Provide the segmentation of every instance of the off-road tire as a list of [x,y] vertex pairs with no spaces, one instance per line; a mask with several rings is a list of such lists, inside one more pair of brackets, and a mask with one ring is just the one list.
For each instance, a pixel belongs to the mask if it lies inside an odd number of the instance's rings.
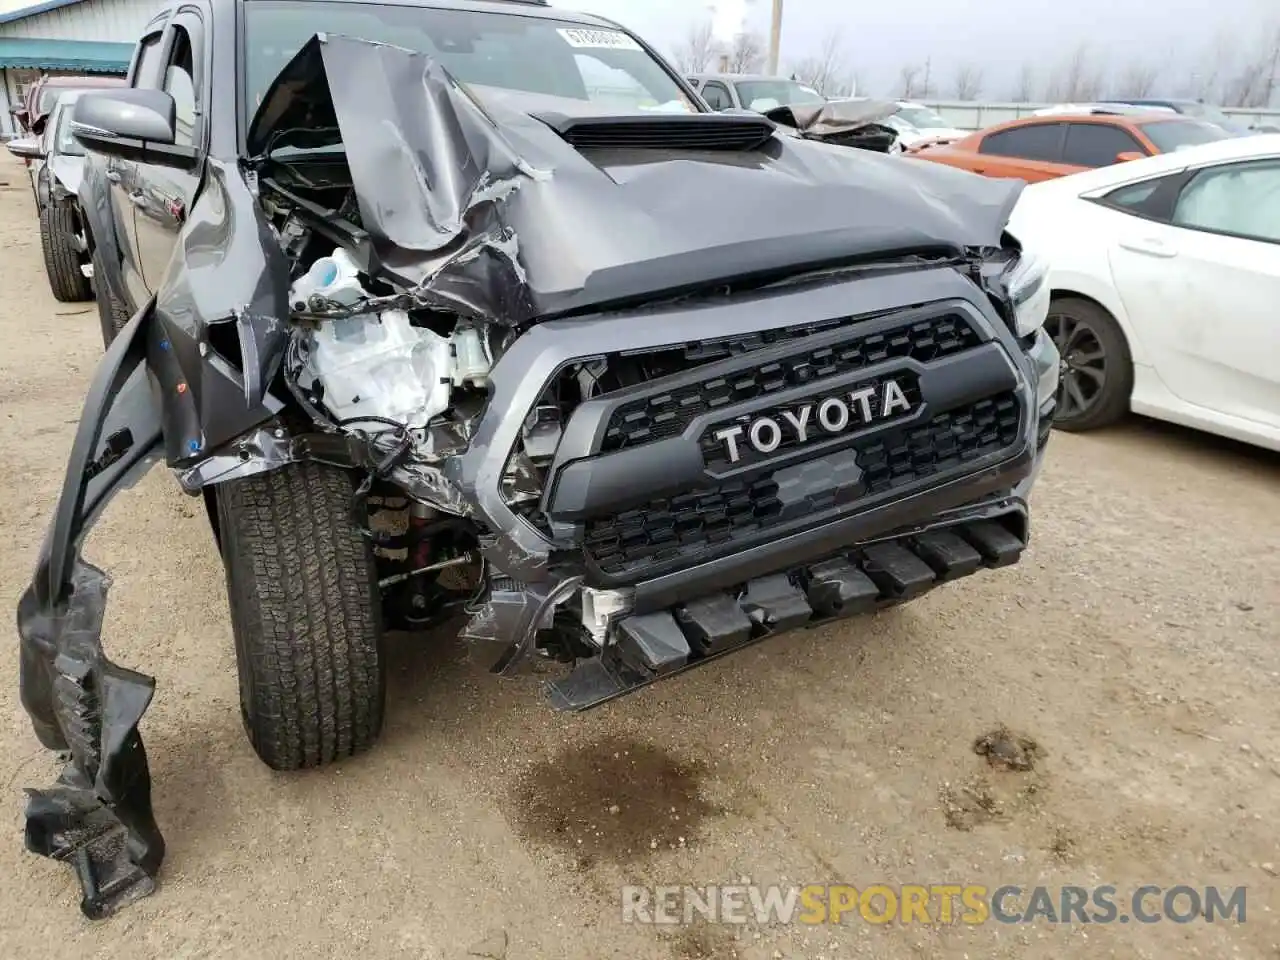
[[369,749],[381,731],[385,694],[385,666],[377,575],[369,542],[348,514],[353,489],[350,475],[339,468],[313,463],[297,463],[218,486],[219,527],[239,674],[242,719],[255,752],[272,769],[287,770],[319,766]]
[[75,211],[71,205],[51,198],[49,203],[40,208],[39,222],[43,257],[51,289],[55,298],[61,302],[79,302],[94,299],[91,281],[83,274],[75,241],[77,232]]
[[93,289],[98,311],[104,343],[104,347],[109,347],[115,338],[131,318],[128,308],[112,294],[107,279],[106,265],[99,248],[95,247],[92,254],[93,272]]
[[1050,318],[1068,316],[1087,326],[1095,336],[1104,356],[1106,378],[1097,395],[1083,413],[1064,417],[1061,392],[1054,427],[1069,432],[1082,432],[1113,425],[1129,412],[1134,380],[1134,373],[1131,353],[1124,334],[1119,325],[1109,312],[1092,301],[1076,297],[1054,298],[1049,310]]

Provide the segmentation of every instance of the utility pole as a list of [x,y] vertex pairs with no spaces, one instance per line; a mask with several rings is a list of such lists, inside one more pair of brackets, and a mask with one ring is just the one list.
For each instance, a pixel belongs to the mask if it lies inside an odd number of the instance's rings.
[[1277,70],[1280,65],[1280,27],[1278,27],[1272,42],[1272,52],[1269,73],[1265,84],[1264,97],[1261,106],[1264,109],[1270,108],[1273,95],[1277,82]]
[[778,71],[783,10],[783,0],[772,0],[772,16],[769,45],[768,66],[768,75],[777,75]]

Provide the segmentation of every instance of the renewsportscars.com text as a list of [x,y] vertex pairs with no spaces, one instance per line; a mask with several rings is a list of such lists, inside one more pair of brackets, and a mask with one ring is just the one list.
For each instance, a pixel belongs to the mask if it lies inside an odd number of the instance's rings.
[[1052,924],[1246,922],[1247,887],[1141,885],[1123,893],[1116,885],[1046,887],[1005,885],[997,887],[969,884],[873,885],[860,888],[850,885],[771,886],[742,884],[738,885],[625,886],[621,892],[622,921],[628,923],[660,924],[723,923],[838,924],[848,922],[919,924],[1047,923]]

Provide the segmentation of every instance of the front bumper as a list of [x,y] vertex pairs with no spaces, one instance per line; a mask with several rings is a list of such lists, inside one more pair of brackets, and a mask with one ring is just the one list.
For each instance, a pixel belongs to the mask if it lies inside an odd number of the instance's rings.
[[[508,643],[503,669],[528,650],[558,600],[581,588],[603,594],[628,613],[611,621],[600,654],[551,687],[553,703],[579,709],[773,632],[906,600],[939,583],[1016,560],[1028,540],[1027,498],[1048,439],[1059,357],[1043,331],[1020,343],[969,279],[948,267],[789,291],[722,306],[675,307],[646,314],[544,324],[514,342],[493,372],[496,392],[468,453],[449,463],[450,477],[478,507],[477,515],[494,533],[487,557],[508,579],[484,610],[484,626],[470,635]],[[683,348],[687,355],[729,342],[724,358],[580,403],[565,424],[536,517],[513,510],[501,494],[499,479],[527,418],[557,373],[587,359]],[[706,442],[718,425],[743,423],[792,403],[896,377],[917,402],[907,415],[764,456],[727,464]],[[734,628],[709,647],[697,611],[709,610]],[[831,577],[856,600],[833,610],[820,601]],[[642,653],[642,636],[660,636],[661,658]],[[786,605],[789,614],[770,613],[761,595]]]

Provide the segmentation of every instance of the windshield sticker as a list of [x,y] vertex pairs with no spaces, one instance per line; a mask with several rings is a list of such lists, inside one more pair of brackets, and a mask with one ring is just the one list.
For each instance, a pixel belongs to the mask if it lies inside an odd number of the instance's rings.
[[618,49],[639,51],[643,49],[637,41],[621,31],[578,28],[562,28],[557,31],[570,46],[579,49]]

